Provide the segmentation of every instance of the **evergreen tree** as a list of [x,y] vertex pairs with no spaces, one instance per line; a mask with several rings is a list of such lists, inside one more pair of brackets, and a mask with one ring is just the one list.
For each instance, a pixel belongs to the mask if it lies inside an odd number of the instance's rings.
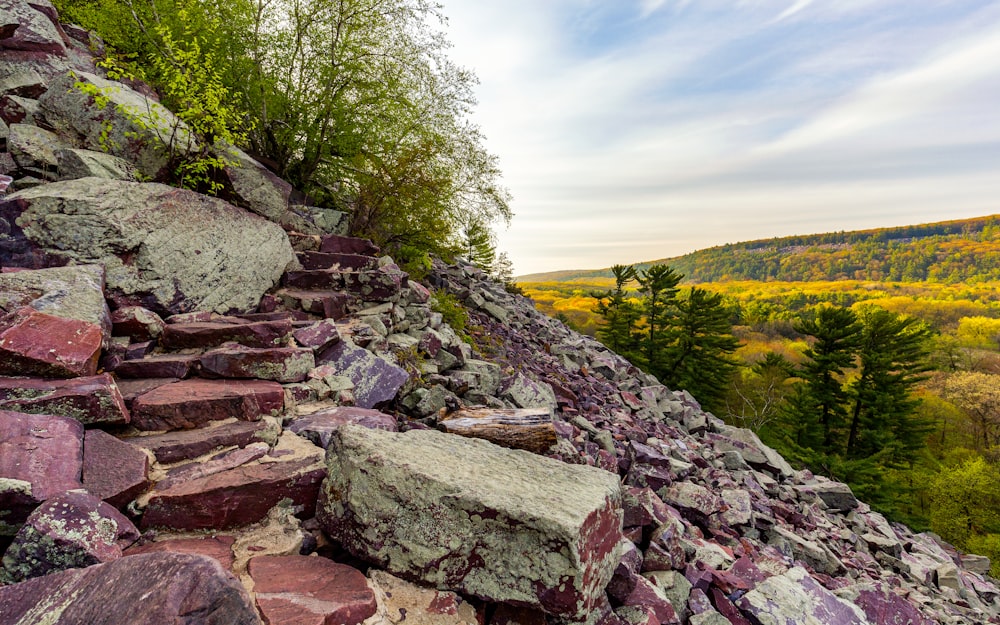
[[722,296],[696,287],[675,301],[675,311],[664,334],[667,338],[661,359],[650,366],[654,374],[669,387],[688,390],[706,409],[714,411],[721,408],[721,401],[737,368],[737,363],[730,357],[740,344],[732,334],[731,311],[725,304]]
[[461,232],[463,252],[468,260],[488,274],[492,274],[497,257],[493,234],[489,227],[479,220],[471,220],[464,225]]
[[636,325],[641,315],[639,308],[627,295],[627,286],[637,278],[634,266],[616,265],[611,268],[616,284],[614,289],[604,292],[594,292],[590,295],[598,300],[594,310],[603,320],[597,331],[598,338],[612,350],[630,359],[634,359],[634,334]]
[[670,317],[673,312],[679,284],[684,277],[666,265],[653,265],[636,276],[643,299],[642,309],[644,314],[645,334],[640,343],[642,361],[649,370],[655,372],[662,369],[661,358],[671,338],[666,330],[671,321]]
[[924,438],[931,427],[914,416],[919,402],[910,392],[929,369],[928,359],[931,330],[917,319],[896,314],[874,306],[866,306],[860,312],[862,330],[859,348],[860,365],[859,374],[849,388],[854,399],[845,454],[848,458],[864,458],[883,450],[890,450],[894,461],[910,460],[924,445]]

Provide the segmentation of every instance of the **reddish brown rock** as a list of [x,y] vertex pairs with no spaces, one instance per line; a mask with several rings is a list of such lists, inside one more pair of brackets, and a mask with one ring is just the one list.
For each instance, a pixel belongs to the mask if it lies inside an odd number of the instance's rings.
[[379,429],[387,431],[397,431],[397,423],[395,417],[376,410],[344,406],[319,411],[296,418],[288,427],[290,431],[306,438],[324,449],[328,447],[332,434],[340,427],[346,424],[354,424],[373,429]]
[[178,350],[190,348],[206,349],[219,346],[228,342],[234,342],[252,348],[277,347],[283,344],[293,328],[290,320],[241,323],[224,323],[216,321],[188,323],[168,323],[160,337],[161,346],[168,350]]
[[242,421],[234,421],[192,430],[179,431],[149,436],[138,436],[123,440],[130,445],[150,450],[160,463],[168,464],[195,458],[218,448],[236,446],[241,448],[255,442],[259,442],[269,426],[263,421],[246,422]]
[[0,625],[49,622],[61,625],[120,625],[124,624],[169,625],[202,623],[208,625],[259,625],[259,620],[242,585],[215,561],[205,556],[171,553],[149,553],[81,569],[75,569],[0,588]]
[[173,378],[157,378],[153,379],[118,379],[116,383],[122,396],[126,406],[130,411],[133,402],[137,397],[161,386],[179,381],[179,379]]
[[174,486],[233,469],[262,458],[270,451],[270,447],[267,443],[259,442],[239,448],[221,452],[206,460],[189,463],[167,470],[167,477],[157,482],[156,489],[161,490],[167,490]]
[[133,425],[141,430],[150,431],[197,428],[210,421],[226,419],[232,417],[247,421],[254,421],[265,415],[278,413],[283,409],[284,395],[282,387],[274,382],[254,380],[212,380],[190,379],[158,387],[136,398],[132,406]]
[[86,425],[96,424],[116,425],[129,423],[130,417],[122,396],[113,378],[108,373],[95,376],[75,378],[66,380],[53,380],[30,378],[0,378],[0,409],[36,414],[49,414],[73,418]]
[[206,556],[218,561],[225,570],[231,571],[235,560],[232,549],[236,539],[231,536],[217,535],[201,538],[179,538],[160,540],[130,547],[123,552],[123,556],[132,556],[150,553],[160,553],[164,552],[189,554]]
[[643,526],[659,526],[665,523],[670,517],[669,507],[649,488],[638,488],[632,487],[624,489],[623,496],[624,519],[623,523],[624,527]]
[[217,529],[248,525],[264,518],[269,510],[283,499],[290,499],[294,505],[303,506],[302,516],[308,517],[313,515],[321,481],[326,474],[321,451],[317,449],[317,453],[301,457],[292,454],[288,460],[244,465],[230,470],[176,484],[164,489],[154,488],[142,520],[142,527],[164,527],[182,530]]
[[306,251],[296,254],[303,268],[307,270],[327,269],[334,268],[359,270],[364,269],[372,269],[377,267],[377,259],[373,257],[355,254]]
[[98,429],[86,430],[84,441],[82,484],[91,494],[117,508],[122,509],[149,486],[148,474],[149,468],[149,457],[142,451]]
[[462,436],[487,440],[501,446],[514,449],[521,449],[541,454],[549,450],[556,442],[557,437],[550,410],[545,408],[537,409],[506,409],[474,408],[455,411],[439,422],[438,427],[445,432]]
[[85,567],[119,558],[123,549],[138,540],[139,532],[131,522],[113,507],[81,489],[64,492],[50,499],[34,510],[17,533],[12,544],[3,556],[3,566],[8,578],[16,582],[72,568]]
[[325,253],[354,254],[366,256],[377,256],[380,251],[376,245],[367,239],[337,235],[324,235],[321,239],[319,251]]
[[261,556],[249,560],[248,571],[253,581],[257,605],[267,623],[287,625],[309,625],[323,623],[336,623],[342,625],[356,625],[375,614],[377,607],[374,593],[363,573],[354,568],[319,557],[295,556]]
[[178,354],[160,354],[162,355],[146,356],[140,359],[126,360],[116,365],[113,370],[116,375],[123,378],[140,379],[171,378],[183,379],[190,376],[198,363],[200,358],[196,355]]
[[307,379],[309,373],[315,366],[313,350],[293,347],[277,348],[249,348],[241,347],[224,347],[211,350],[200,357],[201,374],[205,377],[241,378],[252,378],[275,381],[281,383],[289,383],[300,382]]
[[329,319],[341,319],[347,315],[350,304],[354,301],[354,297],[341,291],[322,291],[286,289],[278,290],[277,296],[287,307],[297,307],[306,312],[322,316]]
[[91,376],[96,373],[104,334],[99,325],[84,321],[53,316],[25,307],[10,317],[0,320],[0,375],[34,375],[64,378],[80,376]]
[[331,319],[324,319],[324,320],[297,330],[293,332],[293,337],[298,345],[309,348],[318,353],[323,351],[328,347],[341,340],[336,323]]
[[83,427],[79,422],[69,418],[47,415],[32,415],[0,410],[0,484],[0,535],[13,535],[37,505],[63,491],[79,488],[83,459]]
[[319,270],[299,270],[287,272],[283,278],[285,286],[291,289],[318,290],[341,290],[345,288],[343,273],[337,269],[321,269]]
[[134,342],[150,341],[159,337],[165,327],[165,323],[159,315],[145,308],[137,306],[127,306],[114,311],[111,316],[114,336],[127,336]]

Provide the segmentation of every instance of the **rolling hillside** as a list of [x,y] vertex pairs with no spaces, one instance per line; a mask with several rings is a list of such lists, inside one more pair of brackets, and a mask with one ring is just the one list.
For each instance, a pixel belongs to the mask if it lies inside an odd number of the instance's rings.
[[[798,281],[841,280],[962,283],[1000,280],[1000,214],[977,218],[889,228],[766,239],[712,247],[679,257],[659,259],[640,264],[640,268],[655,264],[669,264],[685,276],[688,283],[718,282],[740,280],[793,282]],[[568,270],[517,277],[519,283],[590,281],[596,278],[611,278],[610,269],[595,270]]]

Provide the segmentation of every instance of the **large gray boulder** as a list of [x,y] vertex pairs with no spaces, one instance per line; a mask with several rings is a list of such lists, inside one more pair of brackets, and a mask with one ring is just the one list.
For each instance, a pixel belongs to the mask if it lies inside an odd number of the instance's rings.
[[596,613],[619,558],[622,517],[619,477],[592,467],[566,464],[527,452],[502,448],[487,442],[428,430],[401,434],[346,425],[333,435],[327,454],[328,478],[324,481],[317,516],[323,528],[353,554],[395,574],[488,600],[532,605],[565,619],[583,621]]
[[119,82],[111,81],[90,73],[79,71],[53,79],[48,90],[38,99],[45,118],[58,134],[75,139],[82,147],[108,153],[133,163],[141,173],[153,180],[166,180],[169,175],[171,156],[189,154],[200,150],[198,141],[183,122],[164,106]]
[[159,184],[118,181],[91,177],[54,183],[16,193],[0,203],[0,213],[17,226],[0,249],[0,263],[30,265],[53,260],[103,264],[106,269],[107,296],[118,305],[140,305],[160,313],[176,314],[197,310],[223,312],[252,309],[296,259],[284,231],[276,225],[218,199]]

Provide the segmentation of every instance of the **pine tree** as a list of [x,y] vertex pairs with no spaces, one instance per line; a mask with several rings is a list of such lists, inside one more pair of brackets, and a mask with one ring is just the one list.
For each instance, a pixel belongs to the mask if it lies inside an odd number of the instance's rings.
[[640,291],[643,297],[643,312],[645,316],[645,335],[640,342],[642,359],[647,369],[655,374],[662,369],[661,358],[670,338],[665,330],[669,324],[678,291],[677,286],[684,277],[666,265],[654,265],[637,275],[636,279],[641,287]]
[[627,286],[637,278],[634,266],[616,265],[612,269],[616,283],[614,290],[590,293],[598,301],[593,310],[602,318],[602,323],[597,331],[598,338],[612,350],[630,359],[634,358],[634,332],[641,313],[638,306],[628,297]]

